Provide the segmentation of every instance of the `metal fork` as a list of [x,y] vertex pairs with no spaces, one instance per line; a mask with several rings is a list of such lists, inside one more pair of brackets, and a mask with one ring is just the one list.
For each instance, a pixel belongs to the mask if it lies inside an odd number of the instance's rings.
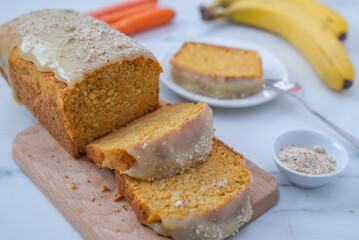
[[334,124],[321,115],[313,109],[306,104],[306,102],[297,94],[302,90],[301,86],[297,83],[286,80],[269,79],[265,79],[265,87],[280,92],[286,93],[286,94],[295,98],[301,102],[305,107],[307,109],[337,132],[352,144],[358,151],[359,149],[359,140],[356,138],[352,136],[347,132]]

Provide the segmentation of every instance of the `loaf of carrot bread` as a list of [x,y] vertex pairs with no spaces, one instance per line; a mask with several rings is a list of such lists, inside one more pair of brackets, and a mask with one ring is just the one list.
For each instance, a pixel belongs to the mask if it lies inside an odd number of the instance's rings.
[[139,220],[159,234],[183,240],[194,239],[202,240],[207,239],[224,239],[237,231],[239,227],[250,220],[252,213],[250,202],[250,196],[252,179],[250,173],[245,167],[245,158],[227,146],[219,140],[214,139],[213,150],[207,160],[188,170],[184,173],[167,178],[158,179],[150,182],[132,178],[116,171],[116,176],[119,193],[123,195],[131,205]]
[[158,104],[159,75],[162,70],[158,62],[150,52],[133,40],[92,17],[69,10],[42,10],[26,14],[0,26],[0,71],[12,88],[19,102],[25,105],[38,119],[41,123],[67,150],[73,156],[77,158],[82,151],[84,145],[141,116],[156,109]]
[[212,150],[213,138],[213,130],[212,109],[206,104],[201,102],[197,104],[183,103],[163,106],[159,109],[153,112],[141,117],[116,131],[85,146],[85,150],[88,158],[103,167],[111,168],[135,178],[146,180],[152,180],[156,178],[168,177],[192,167],[201,162],[205,161]]
[[263,85],[261,61],[259,54],[255,51],[230,48],[201,43],[187,42],[183,46],[174,57],[171,61],[171,74],[174,81],[185,89],[192,92],[202,95],[215,98],[224,99],[243,98],[254,94],[261,90]]

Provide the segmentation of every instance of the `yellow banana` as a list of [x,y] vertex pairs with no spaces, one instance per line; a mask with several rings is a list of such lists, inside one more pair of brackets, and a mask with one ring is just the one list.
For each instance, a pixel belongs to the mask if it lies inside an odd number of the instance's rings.
[[[267,2],[278,1],[286,2],[287,3],[292,4],[297,7],[309,13],[313,18],[317,19],[323,26],[327,28],[336,36],[341,40],[345,39],[347,35],[348,27],[346,20],[336,12],[327,6],[321,3],[314,0],[267,0]],[[223,7],[225,8],[236,2],[243,1],[252,1],[250,0],[215,0],[210,7],[210,8],[214,9],[219,7]]]
[[220,12],[209,9],[202,9],[203,18],[207,20],[219,18],[229,18],[235,22],[249,25],[267,30],[277,34],[281,36],[298,48],[311,64],[324,83],[334,90],[340,90],[349,88],[354,80],[354,69],[349,57],[338,39],[313,18],[305,12],[295,7],[291,4],[280,1],[249,0],[251,1],[240,1],[232,4],[227,8]]

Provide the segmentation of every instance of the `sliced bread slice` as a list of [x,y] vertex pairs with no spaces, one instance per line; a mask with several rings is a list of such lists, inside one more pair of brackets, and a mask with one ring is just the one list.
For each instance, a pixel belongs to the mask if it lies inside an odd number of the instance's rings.
[[194,167],[181,174],[175,175],[169,178],[158,179],[151,182],[139,180],[116,172],[116,176],[119,193],[123,195],[130,204],[140,221],[161,235],[170,236],[176,239],[224,239],[237,231],[239,227],[250,220],[252,212],[249,200],[252,180],[251,175],[245,167],[245,158],[240,154],[234,151],[219,140],[214,138],[213,150],[206,161]]
[[85,150],[89,159],[103,167],[111,168],[135,178],[146,180],[152,180],[156,178],[167,177],[183,171],[194,166],[200,162],[204,161],[211,152],[213,143],[213,126],[212,111],[207,104],[201,102],[197,104],[183,103],[163,106],[159,109],[136,120],[130,123],[126,126],[104,137],[85,146]]
[[262,78],[262,66],[259,54],[255,51],[231,48],[224,47],[201,43],[187,42],[183,46],[177,53],[171,61],[171,74],[174,81],[187,90],[195,93],[214,98],[226,99],[247,97],[256,93],[261,90],[264,82]]

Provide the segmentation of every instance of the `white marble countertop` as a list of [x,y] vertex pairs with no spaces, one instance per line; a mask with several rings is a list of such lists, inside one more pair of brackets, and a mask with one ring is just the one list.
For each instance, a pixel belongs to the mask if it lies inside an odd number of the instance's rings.
[[[308,112],[296,101],[285,96],[281,96],[274,100],[261,106],[242,109],[224,109],[214,108],[216,135],[276,178],[280,186],[280,199],[278,204],[230,239],[359,239],[359,153],[336,133]],[[275,53],[285,63],[291,79],[304,85],[306,99],[312,107],[355,136],[359,137],[359,83],[355,83],[350,90],[340,93],[329,90],[319,79],[309,65],[298,51],[281,38],[267,32],[247,27],[239,26],[226,22],[214,23],[204,23],[200,18],[198,8],[199,4],[207,4],[212,0],[180,1],[160,1],[160,5],[173,7],[177,14],[173,24],[133,36],[158,56],[169,48],[172,43],[200,37],[213,36],[233,38],[256,43]],[[25,107],[19,105],[12,99],[10,89],[2,78],[0,85],[0,239],[81,239],[80,235],[13,161],[11,154],[12,141],[17,133],[35,123],[36,120]],[[270,153],[270,144],[280,132],[296,128],[314,129],[325,133],[335,138],[345,146],[349,154],[349,166],[337,180],[325,186],[309,190],[298,188],[288,182],[275,166]],[[18,0],[1,3],[0,16],[0,23],[11,20],[21,14],[43,8],[68,8],[85,11],[107,5],[115,1],[84,0],[36,1]],[[348,39],[343,42],[355,66],[356,71],[359,72],[359,0],[322,0],[347,18],[350,26]],[[160,95],[163,99],[173,103],[186,101],[161,85]],[[348,212],[352,208],[356,213]]]

